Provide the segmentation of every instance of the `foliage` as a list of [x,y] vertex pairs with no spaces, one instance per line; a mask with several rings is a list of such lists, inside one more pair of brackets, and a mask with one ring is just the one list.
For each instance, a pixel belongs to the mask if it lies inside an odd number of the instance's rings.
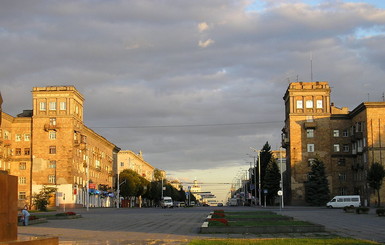
[[311,205],[320,206],[324,205],[328,202],[330,198],[330,194],[328,181],[326,177],[324,163],[318,159],[315,159],[311,167],[311,171],[308,174],[308,179],[305,183],[305,201]]
[[154,176],[154,180],[157,181],[161,181],[163,176],[162,177],[162,173],[161,170],[160,170],[156,168],[154,170],[154,174],[153,172]]
[[[260,152],[260,161],[261,167],[260,165],[261,179],[261,185],[263,186],[265,183],[266,171],[270,161],[271,161],[272,157],[271,147],[267,141]],[[257,176],[257,180],[258,182],[258,178]]]
[[268,190],[267,197],[267,202],[274,205],[274,201],[277,195],[277,193],[280,189],[280,182],[281,178],[280,171],[277,164],[275,159],[273,158],[272,157],[266,169],[265,177],[263,185],[263,189],[267,189]]
[[64,213],[58,213],[54,215],[56,216],[72,216],[77,214],[74,212],[66,212]]
[[367,179],[369,186],[375,191],[377,191],[377,205],[379,206],[381,202],[380,195],[380,191],[385,175],[385,171],[384,166],[379,163],[375,162],[370,167],[368,172]]
[[120,195],[126,198],[132,196],[138,197],[139,196],[146,194],[146,193],[150,187],[150,183],[143,177],[134,171],[130,169],[125,169],[120,173],[119,178],[119,183],[123,183],[120,188]]
[[369,208],[367,207],[357,207],[355,210],[356,214],[367,214],[369,212]]
[[368,245],[379,244],[372,241],[360,240],[349,238],[293,238],[271,239],[219,239],[196,239],[189,242],[188,245],[255,245],[253,244],[262,245],[288,245],[286,244],[295,245],[322,245],[326,244],[331,245]]
[[379,216],[385,216],[385,209],[383,208],[379,208],[377,209],[376,210],[376,214]]
[[228,223],[228,220],[224,218],[213,218],[208,220],[209,222],[209,226],[216,226],[222,224],[226,225],[227,227]]
[[49,203],[49,199],[52,195],[54,193],[57,191],[57,188],[43,186],[43,187],[38,194],[34,193],[32,197],[34,206],[40,211],[45,211],[47,210],[47,206]]

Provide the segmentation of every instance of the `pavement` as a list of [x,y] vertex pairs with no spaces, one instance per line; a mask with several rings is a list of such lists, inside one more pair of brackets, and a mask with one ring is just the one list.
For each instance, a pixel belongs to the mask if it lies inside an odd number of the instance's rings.
[[270,210],[302,220],[326,226],[327,233],[318,234],[200,234],[198,230],[209,213],[217,207],[195,207],[193,208],[176,208],[172,209],[150,208],[97,208],[70,210],[82,215],[83,218],[67,220],[50,220],[46,223],[19,227],[18,232],[18,239],[23,240],[33,237],[46,237],[57,236],[61,245],[124,245],[128,244],[137,245],[148,244],[157,245],[166,244],[171,245],[186,244],[193,239],[216,238],[264,238],[321,236],[342,236],[375,241],[385,244],[385,217],[378,217],[375,213],[375,209],[371,209],[369,214],[358,214],[346,213],[341,209],[331,209],[315,207],[285,207],[284,209],[252,207],[220,207],[228,211],[265,210]]

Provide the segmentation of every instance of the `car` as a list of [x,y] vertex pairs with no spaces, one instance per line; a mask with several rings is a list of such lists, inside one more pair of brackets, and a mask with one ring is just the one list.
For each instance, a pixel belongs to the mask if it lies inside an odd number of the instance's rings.
[[218,203],[217,205],[218,207],[222,207],[223,205],[223,203]]

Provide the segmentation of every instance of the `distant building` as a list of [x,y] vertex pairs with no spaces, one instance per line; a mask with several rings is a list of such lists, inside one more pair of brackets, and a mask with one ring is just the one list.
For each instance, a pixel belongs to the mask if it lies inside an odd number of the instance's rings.
[[117,164],[117,153],[120,149],[110,142],[86,126],[83,122],[83,107],[84,97],[72,86],[50,86],[46,87],[34,87],[32,91],[33,101],[33,110],[26,110],[15,118],[3,112],[1,113],[2,123],[0,129],[0,169],[5,170],[19,178],[18,193],[20,207],[27,203],[31,205],[33,193],[37,193],[44,186],[57,188],[56,196],[52,201],[51,205],[84,206],[86,202],[88,179],[90,183],[88,187],[92,193],[90,201],[90,206],[103,206],[110,205],[108,196],[102,196],[112,190],[114,174],[113,166]]
[[[346,107],[340,108],[335,107],[330,98],[331,89],[328,82],[291,82],[283,98],[285,102],[285,124],[282,136],[282,145],[286,148],[287,178],[284,189],[287,190],[285,194],[292,204],[305,204],[305,194],[304,183],[307,179],[313,160],[319,158],[325,165],[331,196],[338,195],[358,194],[367,203],[373,203],[375,199],[368,187],[366,181],[367,172],[371,164],[378,162],[384,165],[385,149],[385,102],[364,102],[357,106],[354,110],[350,111]],[[385,186],[380,193],[384,196],[385,192]]]
[[141,151],[137,154],[129,150],[123,150],[118,153],[118,169],[119,173],[126,169],[130,169],[134,171],[149,181],[153,181],[154,175],[154,170],[155,168],[143,159],[143,155]]

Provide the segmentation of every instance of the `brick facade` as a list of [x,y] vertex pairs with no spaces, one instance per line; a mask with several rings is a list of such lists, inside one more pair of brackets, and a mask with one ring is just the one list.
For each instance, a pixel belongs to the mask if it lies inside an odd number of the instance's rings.
[[[53,200],[53,205],[84,205],[88,178],[97,188],[101,185],[108,188],[113,188],[114,167],[117,163],[117,153],[120,149],[110,142],[83,124],[83,105],[84,99],[74,86],[52,86],[48,87],[34,87],[32,91],[33,101],[33,111],[25,111],[16,117],[14,117],[2,112],[1,139],[0,168],[19,178],[19,207],[26,203],[31,204],[31,194],[39,191],[44,186],[58,187],[58,195]],[[97,207],[99,203],[94,203]],[[100,202],[95,199],[94,202]]]
[[[286,149],[287,178],[291,181],[287,181],[285,189],[289,190],[288,197],[292,204],[304,204],[305,195],[304,186],[313,159],[318,158],[324,162],[332,196],[337,195],[360,194],[365,204],[375,200],[366,185],[366,174],[371,163],[378,162],[384,164],[385,144],[385,102],[364,102],[351,111],[346,108],[337,108],[330,101],[331,90],[327,82],[298,82],[290,84],[284,96],[285,106],[285,126],[283,130],[283,145]],[[385,194],[384,188],[381,194]]]

